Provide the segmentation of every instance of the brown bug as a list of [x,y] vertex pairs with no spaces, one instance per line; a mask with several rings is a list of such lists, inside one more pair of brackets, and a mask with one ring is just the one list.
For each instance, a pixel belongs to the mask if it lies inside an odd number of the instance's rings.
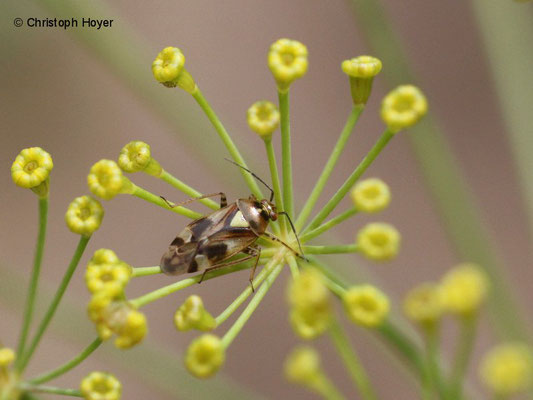
[[[253,194],[246,198],[242,198],[228,205],[226,195],[222,192],[205,195],[197,198],[193,198],[178,204],[166,203],[171,207],[176,207],[209,197],[220,196],[220,209],[213,212],[190,223],[178,234],[162,257],[160,264],[161,271],[168,275],[177,275],[204,271],[199,284],[209,271],[237,264],[255,257],[255,263],[251,271],[250,280],[253,290],[253,279],[262,249],[255,243],[259,237],[264,236],[285,246],[299,257],[303,258],[303,253],[291,219],[284,211],[278,212],[273,202],[274,192],[263,180],[246,168],[230,160],[229,161],[248,172],[271,191],[270,200],[263,199],[259,201]],[[297,239],[301,254],[292,249],[289,245],[270,233],[266,232],[269,222],[277,220],[279,214],[286,216]],[[238,253],[245,253],[249,256],[231,261],[226,261]]]

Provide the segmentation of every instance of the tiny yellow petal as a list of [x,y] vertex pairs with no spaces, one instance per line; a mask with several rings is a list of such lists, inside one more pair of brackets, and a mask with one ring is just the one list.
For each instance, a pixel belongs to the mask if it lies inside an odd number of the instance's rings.
[[360,56],[358,57],[343,61],[341,66],[343,71],[350,77],[363,78],[372,78],[380,72],[382,68],[382,64],[380,60],[374,57],[370,56]]
[[108,160],[101,160],[94,164],[91,169],[87,179],[89,188],[94,195],[106,200],[110,200],[118,194],[131,192],[132,184],[127,178],[123,176],[122,171],[114,161]]
[[176,80],[184,67],[185,61],[185,57],[179,48],[173,47],[166,47],[156,57],[152,64],[152,71],[155,79],[162,83]]
[[287,39],[280,39],[271,45],[268,55],[268,65],[278,85],[279,91],[286,91],[294,80],[298,79],[304,76],[307,71],[308,64],[307,55],[307,47],[298,41]]
[[247,112],[247,121],[250,129],[258,134],[263,138],[269,138],[278,127],[280,122],[280,114],[276,106],[272,103],[268,101],[258,101],[249,108]]
[[360,286],[354,286],[348,289],[343,296],[343,301],[345,310],[352,321],[366,327],[375,327],[381,325],[388,315],[390,309],[388,297],[382,291],[371,285],[362,285]]
[[220,339],[218,337],[211,334],[204,334],[194,340],[188,347],[185,358],[185,365],[190,373],[199,378],[208,378],[215,374],[223,364],[225,360],[225,350]]

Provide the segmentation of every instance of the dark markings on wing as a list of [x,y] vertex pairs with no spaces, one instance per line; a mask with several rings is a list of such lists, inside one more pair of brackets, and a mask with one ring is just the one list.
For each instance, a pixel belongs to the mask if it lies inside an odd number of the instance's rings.
[[171,246],[181,246],[185,243],[183,239],[181,237],[177,236],[172,242],[170,245]]
[[198,264],[194,258],[191,261],[187,270],[188,273],[192,273],[198,271]]
[[207,217],[204,217],[197,220],[192,224],[189,226],[192,233],[193,237],[195,240],[199,240],[202,236],[209,228],[213,223],[211,219]]
[[179,275],[188,272],[190,266],[198,250],[198,243],[189,242],[181,246],[170,246],[167,252],[164,253],[161,259],[160,266],[163,273],[167,275]]
[[207,244],[201,249],[201,253],[206,255],[210,260],[213,259],[219,259],[223,257],[226,253],[226,251],[228,247],[226,243],[222,242],[218,242],[218,243],[211,244]]

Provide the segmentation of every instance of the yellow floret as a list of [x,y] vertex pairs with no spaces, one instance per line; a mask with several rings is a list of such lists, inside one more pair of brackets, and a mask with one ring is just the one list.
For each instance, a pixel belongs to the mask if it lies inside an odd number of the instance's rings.
[[394,133],[411,126],[417,123],[427,112],[428,107],[426,98],[418,88],[412,85],[404,85],[398,87],[389,93],[383,100],[381,110],[381,116],[390,131]]
[[86,236],[89,236],[97,230],[100,226],[104,216],[104,209],[98,201],[88,196],[82,196],[73,200],[70,204],[65,215],[65,220],[69,229],[74,233]]
[[122,171],[114,161],[108,160],[101,160],[93,165],[88,176],[88,185],[91,192],[97,196],[106,200],[110,200],[118,194],[121,193],[131,193],[133,190],[133,185],[127,178],[123,176]]
[[81,381],[80,390],[85,400],[118,400],[121,398],[122,386],[116,377],[108,373],[102,372],[92,372]]
[[430,283],[424,283],[409,291],[404,301],[404,312],[408,318],[424,326],[429,326],[439,321],[444,311],[444,302],[443,293],[440,286]]
[[215,374],[221,367],[225,360],[225,350],[220,339],[218,337],[211,334],[204,334],[194,340],[188,347],[185,358],[185,365],[190,373],[199,378],[208,378]]
[[484,301],[487,295],[489,288],[489,283],[487,275],[478,265],[470,263],[463,263],[452,269],[443,277],[441,284],[446,310],[452,313],[460,315],[468,315],[477,311]]
[[343,302],[346,312],[352,321],[366,327],[375,327],[381,325],[388,315],[390,308],[388,297],[382,291],[371,285],[353,286],[347,290],[343,296]]
[[307,53],[307,47],[298,41],[287,39],[280,39],[271,45],[268,55],[268,65],[278,85],[279,90],[283,92],[287,91],[291,83],[295,80],[300,78],[305,75],[308,66]]
[[389,188],[387,184],[381,180],[376,178],[371,178],[360,181],[356,184],[350,193],[354,205],[358,211],[369,213],[373,213],[381,211],[389,205],[391,197]]
[[372,260],[381,261],[389,260],[395,257],[399,250],[401,238],[400,234],[392,225],[385,223],[369,223],[358,232],[356,242],[361,253],[366,257]]
[[374,57],[370,56],[360,56],[358,57],[343,61],[341,65],[342,69],[348,76],[358,78],[372,78],[380,72],[382,68],[382,64],[380,60]]
[[204,307],[201,297],[195,295],[191,295],[186,300],[177,310],[174,316],[174,322],[177,329],[181,331],[186,331],[192,329],[207,331],[214,329],[216,325],[215,319],[212,316]]
[[258,134],[263,138],[270,138],[273,132],[278,128],[280,121],[280,114],[276,106],[272,103],[268,101],[258,101],[249,108],[247,112],[247,121],[250,129]]

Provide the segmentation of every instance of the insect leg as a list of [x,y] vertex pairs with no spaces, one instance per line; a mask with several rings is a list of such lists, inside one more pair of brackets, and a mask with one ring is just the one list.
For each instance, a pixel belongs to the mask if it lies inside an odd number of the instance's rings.
[[287,218],[290,224],[292,230],[295,236],[303,259],[307,261],[307,260],[304,255],[299,238],[297,234],[293,223],[290,217],[285,211],[280,211],[282,212],[278,212],[278,215],[285,215]]
[[251,259],[256,257],[255,255],[251,255],[246,257],[245,257],[232,261],[227,262],[220,264],[216,264],[208,268],[206,268],[202,274],[201,278],[198,283],[202,282],[207,272],[209,272],[218,269],[242,263],[242,262],[247,261]]
[[283,241],[277,237],[267,232],[263,232],[261,235],[261,236],[265,236],[269,238],[270,240],[275,241],[280,243],[284,246],[290,250],[298,257],[304,260],[304,261],[308,261],[304,256],[296,251]]
[[199,196],[201,197],[195,197],[179,203],[170,203],[165,197],[161,196],[160,196],[166,203],[170,208],[174,208],[176,207],[185,205],[195,201],[201,200],[207,198],[218,196],[220,196],[220,208],[223,208],[227,206],[227,199],[225,193],[221,192],[217,192],[219,193],[215,193]]
[[256,269],[260,258],[261,252],[261,248],[258,246],[249,246],[249,247],[243,250],[243,252],[252,255],[256,257],[255,263],[251,271],[249,279],[250,284],[253,292],[255,292],[254,288],[253,281],[255,274]]

